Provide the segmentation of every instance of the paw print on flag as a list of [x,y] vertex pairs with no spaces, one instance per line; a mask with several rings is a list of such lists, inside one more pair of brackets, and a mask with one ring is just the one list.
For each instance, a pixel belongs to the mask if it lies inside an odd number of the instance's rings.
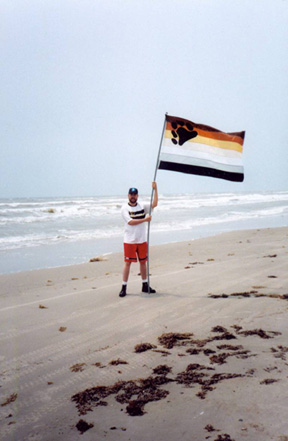
[[183,144],[191,139],[195,138],[198,134],[198,132],[194,130],[194,129],[193,125],[189,122],[184,122],[180,120],[176,120],[171,123],[173,130],[171,131],[173,138],[170,140],[176,145],[182,146]]

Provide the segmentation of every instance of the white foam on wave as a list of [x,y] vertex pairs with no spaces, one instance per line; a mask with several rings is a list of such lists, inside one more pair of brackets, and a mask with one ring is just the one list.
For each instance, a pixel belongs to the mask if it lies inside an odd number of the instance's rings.
[[[0,201],[0,251],[48,245],[63,242],[82,242],[92,240],[110,239],[121,236],[123,232],[123,222],[121,218],[120,209],[122,204],[128,199],[114,197],[61,198],[55,199]],[[160,195],[159,204],[152,217],[153,231],[158,233],[170,231],[192,230],[196,227],[212,226],[223,223],[227,224],[260,219],[281,219],[283,225],[287,225],[288,205],[288,192],[268,192],[264,193],[234,193],[200,194]],[[151,199],[148,196],[141,199],[147,202]]]

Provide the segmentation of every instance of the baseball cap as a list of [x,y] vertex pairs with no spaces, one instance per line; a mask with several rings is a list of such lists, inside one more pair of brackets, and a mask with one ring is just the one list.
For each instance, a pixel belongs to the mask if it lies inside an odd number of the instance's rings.
[[131,189],[130,187],[128,194],[132,194],[137,195],[138,193],[138,189],[134,187],[132,187]]

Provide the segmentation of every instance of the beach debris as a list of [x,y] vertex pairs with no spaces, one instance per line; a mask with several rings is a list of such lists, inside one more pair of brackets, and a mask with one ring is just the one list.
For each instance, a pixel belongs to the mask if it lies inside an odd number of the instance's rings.
[[140,353],[153,349],[157,348],[158,347],[150,343],[139,343],[141,344],[137,344],[134,348],[134,352],[136,353]]
[[1,405],[2,407],[7,405],[13,402],[15,402],[18,396],[18,394],[16,393],[11,394],[8,398],[7,396],[6,400],[1,403]]
[[273,254],[275,255],[271,255],[263,256],[263,258],[276,258],[277,256],[277,254]]
[[[191,340],[190,343],[195,345],[199,348],[202,348],[203,347],[210,342],[213,341],[213,338],[209,338],[205,339],[201,339],[203,340],[197,339],[195,340]],[[186,352],[190,351],[190,349],[186,351]]]
[[228,340],[234,339],[238,338],[231,333],[225,328],[221,326],[216,326],[211,329],[211,332],[215,333],[219,333],[220,335],[213,338],[213,340],[221,340],[223,339]]
[[202,351],[199,349],[194,348],[190,348],[186,350],[186,352],[192,355],[197,355]]
[[111,430],[120,430],[125,431],[128,430],[124,427],[118,428],[115,426],[114,426],[109,429]]
[[[171,351],[164,351],[166,356],[173,355],[174,357],[185,350],[186,354],[197,354],[202,353],[209,357],[210,364],[190,362],[182,372],[172,373],[172,367],[166,364],[161,364],[151,369],[147,377],[117,382],[109,386],[97,385],[71,396],[71,400],[76,403],[79,415],[83,415],[99,406],[108,406],[108,397],[113,396],[116,402],[126,406],[126,412],[131,417],[144,415],[146,411],[146,404],[166,399],[170,392],[168,387],[163,388],[170,383],[190,389],[195,389],[195,396],[202,400],[206,398],[207,394],[215,390],[218,384],[230,380],[235,380],[244,378],[248,379],[254,376],[256,369],[247,370],[246,364],[241,364],[241,372],[235,372],[235,368],[230,372],[218,372],[219,366],[228,362],[228,358],[233,356],[240,359],[255,356],[260,354],[253,354],[246,348],[241,345],[236,345],[225,343],[217,343],[221,340],[237,338],[225,327],[218,325],[211,329],[211,334],[205,339],[199,340],[191,338],[193,333],[176,333],[172,332],[164,334],[158,337],[158,341],[163,347],[168,347]],[[237,335],[245,336],[256,335],[263,339],[272,338],[281,333],[259,329],[246,330],[238,325],[233,325],[229,327],[234,329]],[[154,352],[162,353],[152,343],[142,343],[134,347],[134,352],[144,352],[150,349]],[[273,355],[285,360],[288,347],[280,346],[270,349]],[[227,440],[233,441],[229,434],[218,435],[217,441]],[[110,361],[109,365],[115,365],[122,364],[123,360],[118,359]],[[262,384],[271,384],[279,380],[267,378]],[[208,424],[205,430],[210,431],[221,431]],[[212,348],[205,348],[206,343],[216,342]],[[97,367],[102,367],[101,363],[95,363]],[[177,351],[172,351],[175,346]],[[279,369],[279,366],[274,368]]]
[[92,366],[95,366],[101,368],[105,367],[107,366],[102,366],[102,363],[100,362],[95,362],[97,363],[93,363]]
[[[248,292],[243,292],[228,294],[221,294],[217,295],[213,294],[208,294],[208,297],[214,299],[234,297],[241,298],[248,298],[252,297],[257,298],[265,297],[270,298],[284,300],[288,300],[288,294],[268,294],[258,293],[258,291],[253,290]],[[253,287],[256,288],[266,288],[264,287]]]
[[207,372],[199,372],[199,370],[205,370],[207,371],[216,369],[197,364],[189,364],[184,372],[178,374],[175,381],[179,384],[183,384],[187,387],[191,387],[195,384],[199,384],[201,386],[201,390],[195,395],[201,399],[205,399],[208,392],[213,390],[216,388],[212,386],[214,386],[220,382],[225,380],[239,378],[245,376],[241,374],[223,373],[215,373],[210,378]]
[[273,348],[272,346],[271,351],[272,351],[275,358],[279,358],[285,361],[286,361],[286,355],[288,351],[288,347],[282,346],[283,345],[278,345],[277,348]]
[[246,292],[242,292],[229,294],[225,294],[225,293],[217,295],[213,294],[209,294],[209,297],[212,298],[217,299],[215,298],[220,298],[237,297],[251,297],[251,294],[255,294],[258,292],[254,290],[252,291]]
[[[231,327],[233,327],[238,335],[242,335],[246,337],[248,336],[252,336],[256,335],[263,339],[267,339],[274,338],[274,336],[279,335],[281,335],[281,333],[272,331],[265,331],[261,329],[247,330],[243,331],[241,326],[235,325]],[[273,335],[268,335],[271,334]]]
[[127,364],[129,363],[125,361],[120,359],[119,357],[117,360],[113,360],[109,362],[109,365],[117,366],[121,364],[124,365],[122,364]]
[[172,368],[166,365],[160,365],[158,366],[153,369],[153,373],[157,375],[166,375],[171,372]]
[[281,380],[278,379],[266,379],[260,382],[261,386],[263,384],[267,385],[272,384]]
[[51,209],[44,210],[44,212],[52,214],[56,213],[56,209],[52,208],[49,208]]
[[77,422],[76,427],[80,432],[82,434],[93,427],[94,427],[94,424],[90,423],[90,424],[85,421],[82,419],[80,419],[78,423]]
[[165,357],[171,354],[171,352],[163,350],[155,349],[153,349],[152,352],[158,353],[162,354],[162,357]]
[[277,276],[273,275],[270,275],[266,277],[270,278],[279,278]]
[[229,436],[231,435],[224,433],[226,434],[221,435],[217,435],[219,436],[213,441],[236,441]]
[[214,428],[211,424],[207,424],[204,429],[205,430],[208,432],[210,432],[219,431],[219,430]]
[[59,331],[61,332],[65,332],[67,329],[67,327],[61,327],[63,326],[59,327]]
[[208,294],[208,297],[211,298],[215,299],[222,298],[227,298],[230,296],[226,294],[214,295],[216,294]]
[[243,351],[238,351],[230,353],[226,352],[219,354],[214,355],[210,357],[211,364],[212,363],[222,364],[226,363],[226,360],[228,357],[235,356],[238,358],[247,358],[253,355],[246,355],[251,352],[248,350],[241,350]]
[[55,383],[53,381],[49,381],[48,380],[47,385],[51,385]]
[[[163,385],[173,381],[173,380],[167,378],[166,373],[155,377],[151,376],[145,379],[141,378],[136,380],[124,381],[120,381],[111,386],[101,386],[93,387],[77,394],[72,397],[72,401],[76,402],[77,407],[80,415],[84,415],[94,407],[101,405],[107,405],[108,403],[102,400],[111,395],[116,395],[115,400],[122,404],[127,404],[126,411],[131,416],[140,416],[144,414],[144,407],[147,403],[160,400],[166,397],[169,393],[168,391],[160,388]],[[134,400],[130,400],[133,396]]]
[[206,260],[209,261],[207,262],[214,261],[216,260],[214,258],[210,258]]
[[175,346],[183,346],[188,343],[193,335],[192,333],[165,333],[158,337],[158,339],[159,343],[164,347],[167,349],[171,349]]
[[[271,298],[284,300],[288,300],[288,294],[269,294],[265,295],[261,295],[261,297],[267,297]],[[260,295],[259,296],[260,298]]]
[[72,281],[79,280],[79,278],[75,277],[71,278]]
[[217,348],[222,350],[225,349],[234,351],[238,351],[243,349],[243,346],[241,345],[235,345],[237,346],[233,345],[224,344],[222,345],[218,345]]
[[102,256],[99,256],[92,258],[88,261],[92,263],[95,262],[99,262],[106,261],[109,259],[107,258]]
[[86,364],[84,363],[78,363],[70,367],[70,371],[73,372],[82,372],[84,370],[84,366],[86,366]]
[[39,309],[47,309],[49,308],[41,304],[39,304]]

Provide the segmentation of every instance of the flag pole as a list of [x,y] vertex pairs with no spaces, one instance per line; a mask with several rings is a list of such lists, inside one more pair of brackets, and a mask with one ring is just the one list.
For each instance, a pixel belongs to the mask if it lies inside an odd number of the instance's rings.
[[[164,121],[161,138],[157,157],[156,164],[153,181],[155,182],[156,180],[157,173],[160,155],[165,129],[166,125],[166,117],[168,114],[166,111]],[[150,263],[149,252],[150,232],[150,224],[151,222],[148,223],[147,242],[147,269],[148,289],[148,294],[150,294],[150,278],[149,269]],[[154,192],[154,188],[152,188],[151,197],[150,203],[149,216],[151,216],[152,208],[152,204]]]

